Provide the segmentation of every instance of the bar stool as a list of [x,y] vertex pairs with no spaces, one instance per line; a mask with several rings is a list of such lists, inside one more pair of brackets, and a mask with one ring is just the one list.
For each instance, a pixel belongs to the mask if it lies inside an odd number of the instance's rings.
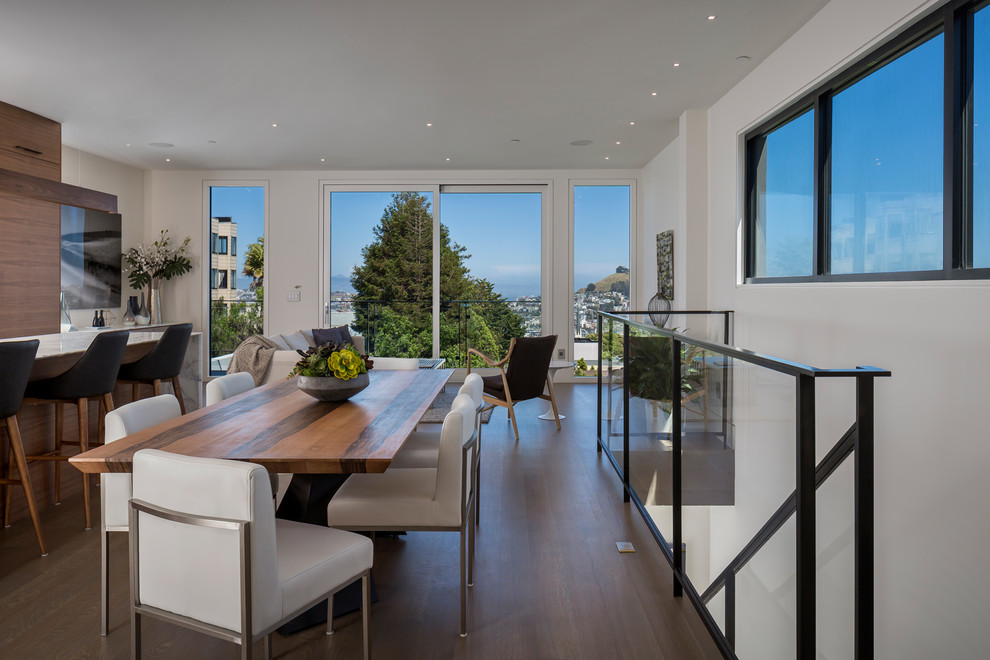
[[[9,443],[6,477],[0,480],[4,485],[5,525],[9,524],[10,515],[11,485],[22,485],[30,515],[35,528],[42,556],[47,556],[42,534],[37,506],[35,501],[26,459],[17,421],[16,415],[21,406],[25,390],[39,345],[38,339],[14,342],[0,342],[0,417],[5,423]],[[16,464],[18,479],[12,478],[12,464]]]
[[[40,455],[26,457],[28,461],[55,461],[55,502],[60,504],[60,481],[61,463],[69,459],[61,453],[63,444],[78,445],[81,453],[89,450],[89,399],[101,400],[108,412],[114,409],[112,393],[129,336],[129,330],[99,332],[90,346],[73,367],[59,376],[29,383],[23,403],[33,405],[55,403],[55,414],[56,450]],[[75,404],[77,407],[79,442],[63,442],[63,412],[62,405],[66,403]],[[91,529],[90,510],[90,487],[88,474],[82,473],[83,485],[85,528]]]
[[192,330],[192,323],[186,323],[168,327],[154,348],[144,357],[134,362],[122,365],[117,378],[118,382],[132,384],[132,401],[136,401],[140,398],[140,384],[147,384],[152,386],[154,396],[161,396],[161,381],[170,380],[182,414],[186,413],[178,377],[182,367]]

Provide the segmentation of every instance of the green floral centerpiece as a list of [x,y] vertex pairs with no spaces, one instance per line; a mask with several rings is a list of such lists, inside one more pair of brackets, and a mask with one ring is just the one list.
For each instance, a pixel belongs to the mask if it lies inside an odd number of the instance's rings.
[[300,390],[321,401],[343,401],[366,388],[370,382],[368,372],[373,362],[360,355],[352,346],[338,346],[333,343],[303,351],[297,351],[301,357],[289,374],[288,378],[298,376],[297,385]]

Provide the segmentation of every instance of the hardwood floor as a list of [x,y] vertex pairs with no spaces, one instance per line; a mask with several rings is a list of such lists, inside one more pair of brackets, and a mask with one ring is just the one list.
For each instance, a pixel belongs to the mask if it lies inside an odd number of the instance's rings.
[[[687,599],[674,599],[671,572],[637,512],[622,501],[619,481],[607,460],[595,452],[595,387],[559,385],[556,390],[561,412],[568,416],[558,433],[553,423],[535,419],[547,405],[538,399],[517,405],[521,441],[515,442],[504,410],[496,411],[483,430],[481,522],[477,538],[475,586],[468,593],[468,637],[458,638],[457,534],[418,532],[376,539],[374,573],[380,601],[371,608],[372,653],[375,658],[543,659],[548,658],[667,658],[680,660],[721,657]],[[99,636],[99,529],[83,532],[78,495],[41,512],[49,556],[41,559],[29,520],[22,520],[0,533],[0,658],[128,658],[130,642],[125,534],[111,535],[111,634]],[[356,613],[335,620],[336,633],[328,638],[320,627],[272,640],[275,658],[360,658],[360,615]],[[144,627],[144,655],[149,658],[237,658],[234,645],[149,620]],[[636,554],[618,554],[615,541],[633,541]],[[99,513],[99,499],[94,497],[94,522]],[[261,658],[261,643],[253,651]]]

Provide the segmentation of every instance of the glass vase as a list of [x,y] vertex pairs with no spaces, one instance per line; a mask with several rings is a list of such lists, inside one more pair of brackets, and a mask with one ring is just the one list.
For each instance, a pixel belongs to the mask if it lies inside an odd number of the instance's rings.
[[163,324],[160,291],[160,280],[156,278],[152,280],[149,286],[149,302],[150,324],[155,325]]
[[141,293],[141,301],[139,309],[135,314],[135,320],[137,325],[146,325],[149,323],[150,317],[148,310],[145,305],[145,296],[143,290]]

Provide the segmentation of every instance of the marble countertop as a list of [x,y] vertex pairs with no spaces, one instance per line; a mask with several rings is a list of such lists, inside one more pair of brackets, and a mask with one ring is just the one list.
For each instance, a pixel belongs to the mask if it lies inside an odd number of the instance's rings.
[[[36,359],[50,358],[84,352],[91,344],[97,333],[101,332],[124,329],[130,330],[128,345],[133,345],[156,342],[161,338],[165,329],[147,330],[138,330],[130,328],[112,328],[86,329],[63,333],[19,337],[0,339],[5,342],[38,339],[40,343]],[[194,336],[202,333],[195,332]]]

